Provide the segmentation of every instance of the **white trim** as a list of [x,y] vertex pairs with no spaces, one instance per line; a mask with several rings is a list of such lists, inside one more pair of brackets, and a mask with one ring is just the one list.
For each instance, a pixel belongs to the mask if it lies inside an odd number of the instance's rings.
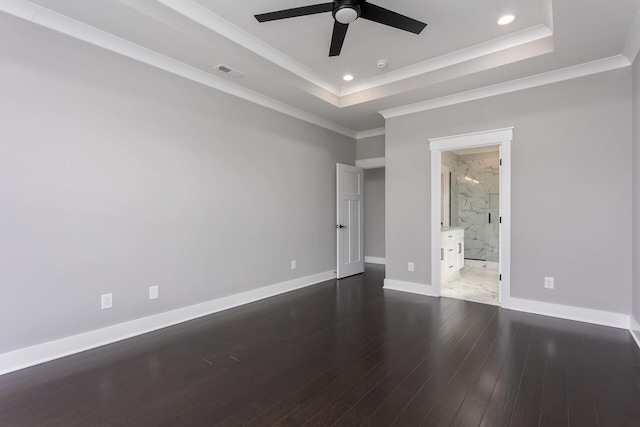
[[599,310],[556,304],[532,300],[517,298],[511,298],[508,309],[523,312],[576,321],[618,328],[625,329],[629,329],[630,323],[630,315]]
[[189,19],[215,32],[254,53],[336,96],[340,96],[340,89],[327,81],[310,69],[246,31],[228,21],[201,5],[191,0],[156,0],[160,3]]
[[511,148],[513,137],[513,129],[511,129],[511,138],[500,143],[500,158],[501,163],[499,172],[500,214],[499,235],[499,265],[498,270],[501,277],[499,292],[499,300],[502,307],[509,308],[511,303],[511,223],[512,219],[511,212],[512,168],[511,170],[512,160]]
[[0,5],[0,9],[4,12],[23,19],[28,21],[32,21],[38,13],[45,9],[43,7],[27,1],[19,0],[3,0]]
[[499,129],[488,131],[483,131],[430,139],[429,140],[431,150],[447,151],[461,149],[472,148],[498,144],[503,141],[513,140],[513,127]]
[[366,169],[384,168],[385,166],[385,157],[377,157],[379,158],[375,158],[356,160],[356,166]]
[[0,354],[0,375],[105,345],[167,327],[201,317],[287,292],[330,280],[336,277],[334,270],[291,280],[190,306],[177,309],[83,333],[53,341],[13,351],[8,353]]
[[[625,314],[599,310],[555,304],[532,300],[517,298],[511,298],[508,309],[510,310],[557,318],[624,329],[629,329],[634,338],[640,347],[640,327],[633,317]],[[405,292],[435,297],[433,287],[416,283],[385,279],[384,282],[384,289],[388,289]],[[634,328],[639,332],[634,333]]]
[[431,222],[430,226],[431,234],[431,283],[436,284],[434,292],[434,296],[440,296],[441,284],[442,279],[441,268],[441,257],[436,255],[441,254],[441,224],[440,220],[441,210],[441,172],[442,158],[440,150],[431,150]]
[[502,279],[500,283],[499,299],[502,306],[508,309],[510,301],[511,226],[511,143],[513,139],[513,127],[500,129],[429,139],[429,147],[431,151],[431,256],[431,281],[436,297],[441,295],[441,262],[440,257],[441,237],[441,170],[442,166],[441,157],[441,151],[492,145],[499,145],[502,164],[500,168],[500,213],[501,217],[499,251],[499,268]]
[[383,127],[379,128],[362,131],[357,132],[356,137],[357,140],[359,140],[377,136],[385,135],[385,128]]
[[377,264],[384,265],[386,264],[386,259],[382,257],[379,257],[365,256],[365,263]]
[[356,83],[344,86],[338,94],[343,97],[391,84],[404,80],[484,57],[493,54],[554,36],[552,32],[547,26],[541,24],[499,38],[475,45],[396,70]]
[[440,295],[436,295],[433,287],[429,285],[403,281],[388,279],[384,279],[384,284],[383,288],[386,289],[411,293],[434,297]]
[[244,87],[215,76],[207,72],[99,29],[48,9],[36,5],[25,0],[3,0],[0,4],[0,11],[5,12],[63,34],[108,50],[168,72],[276,111],[352,138],[356,138],[357,132],[344,126]]
[[[187,18],[232,41],[316,86],[340,98],[431,72],[458,64],[484,57],[491,54],[524,45],[553,36],[550,26],[541,24],[485,42],[474,45],[397,70],[356,83],[340,87],[329,82],[307,67],[285,54],[192,0],[157,0],[162,4]],[[550,19],[546,16],[545,23]]]
[[640,346],[640,325],[633,315],[632,315],[630,316],[629,317],[629,330],[639,348]]
[[599,73],[631,66],[629,59],[622,55],[617,55],[611,57],[531,76],[468,91],[403,106],[383,110],[379,112],[383,117],[387,119],[458,104],[527,89]]
[[622,53],[632,64],[634,62],[640,50],[640,12],[636,17],[635,21],[629,34]]

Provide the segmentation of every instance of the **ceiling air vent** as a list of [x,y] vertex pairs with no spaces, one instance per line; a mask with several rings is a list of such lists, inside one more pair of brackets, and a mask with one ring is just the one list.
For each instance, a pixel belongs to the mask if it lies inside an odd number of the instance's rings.
[[240,78],[244,76],[244,73],[227,66],[223,64],[219,64],[214,68],[216,69],[231,76],[235,78]]

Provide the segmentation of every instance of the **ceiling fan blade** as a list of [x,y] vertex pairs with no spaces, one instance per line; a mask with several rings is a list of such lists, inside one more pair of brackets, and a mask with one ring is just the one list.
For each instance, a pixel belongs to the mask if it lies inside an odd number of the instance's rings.
[[346,35],[349,24],[344,24],[334,21],[334,25],[332,38],[331,43],[329,56],[331,57],[340,55],[341,51]]
[[335,3],[331,2],[329,3],[325,3],[306,6],[283,10],[255,15],[255,18],[260,22],[264,22],[283,19],[303,16],[327,12],[331,12]]
[[420,34],[427,24],[375,5],[364,1],[360,6],[361,8],[361,13],[360,17],[372,21],[416,34]]

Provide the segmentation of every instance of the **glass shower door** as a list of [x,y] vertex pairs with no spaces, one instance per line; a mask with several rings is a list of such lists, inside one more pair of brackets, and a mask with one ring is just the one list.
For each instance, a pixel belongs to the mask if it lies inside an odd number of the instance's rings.
[[458,199],[459,225],[465,229],[465,259],[483,261],[498,262],[499,222],[499,161],[497,157],[459,161],[457,178],[458,190]]

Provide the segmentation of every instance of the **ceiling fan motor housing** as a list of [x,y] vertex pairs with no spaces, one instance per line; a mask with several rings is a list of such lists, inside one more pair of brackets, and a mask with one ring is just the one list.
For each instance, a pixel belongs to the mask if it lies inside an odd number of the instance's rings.
[[361,12],[360,6],[358,1],[354,0],[334,0],[334,8],[332,13],[335,20],[343,24],[348,24],[356,20],[360,16]]

